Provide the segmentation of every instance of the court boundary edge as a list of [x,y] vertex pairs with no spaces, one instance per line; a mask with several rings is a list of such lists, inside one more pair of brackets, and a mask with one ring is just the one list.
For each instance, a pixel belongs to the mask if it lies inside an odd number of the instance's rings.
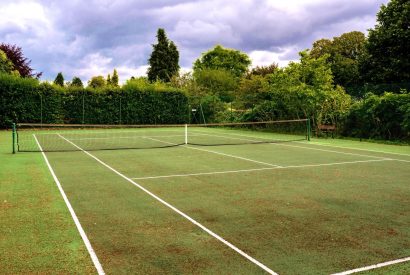
[[68,209],[80,235],[85,245],[95,267],[99,275],[104,275],[105,273],[99,260],[81,224],[64,191],[59,180],[56,175],[43,150],[35,134],[33,135],[46,163],[49,170],[59,190]]
[[410,257],[405,257],[407,258],[403,258],[385,262],[372,265],[358,268],[350,270],[337,273],[333,273],[332,275],[345,275],[366,271],[383,267],[400,263],[410,261]]

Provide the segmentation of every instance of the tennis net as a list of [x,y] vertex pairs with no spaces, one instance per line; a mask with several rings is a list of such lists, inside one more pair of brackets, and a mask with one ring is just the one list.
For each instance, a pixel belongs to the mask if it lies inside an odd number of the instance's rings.
[[234,145],[246,144],[269,143],[304,140],[309,138],[309,124],[307,119],[291,120],[261,122],[239,123],[224,123],[201,125],[196,124],[158,125],[90,125],[58,124],[38,124],[22,123],[16,125],[15,137],[15,145],[18,152],[33,152],[42,151],[46,152],[59,151],[73,151],[84,150],[88,151],[99,150],[134,149],[162,148],[189,144],[201,146]]

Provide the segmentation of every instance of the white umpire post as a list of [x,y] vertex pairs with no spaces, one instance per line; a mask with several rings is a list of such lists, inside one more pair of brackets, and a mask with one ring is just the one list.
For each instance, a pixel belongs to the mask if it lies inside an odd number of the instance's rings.
[[188,144],[188,126],[189,125],[185,124],[185,144]]

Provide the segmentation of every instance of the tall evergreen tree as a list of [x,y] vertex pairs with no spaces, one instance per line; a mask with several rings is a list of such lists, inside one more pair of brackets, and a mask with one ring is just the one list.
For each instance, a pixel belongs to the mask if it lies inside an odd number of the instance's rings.
[[54,81],[54,84],[58,85],[62,87],[64,86],[64,78],[61,72],[59,72],[56,77]]
[[73,77],[73,78],[70,84],[70,87],[83,87],[83,84],[80,78],[78,77]]
[[119,85],[119,77],[116,69],[114,69],[113,74],[111,80],[111,85],[115,87],[118,87]]
[[158,43],[153,45],[153,50],[149,59],[149,67],[147,72],[149,81],[154,82],[152,81],[160,80],[164,82],[169,82],[173,75],[177,74],[179,70],[179,53],[175,44],[167,38],[166,34],[164,29],[160,28],[157,32],[157,37]]
[[110,74],[108,74],[107,77],[106,84],[107,86],[111,86],[111,82],[112,82]]

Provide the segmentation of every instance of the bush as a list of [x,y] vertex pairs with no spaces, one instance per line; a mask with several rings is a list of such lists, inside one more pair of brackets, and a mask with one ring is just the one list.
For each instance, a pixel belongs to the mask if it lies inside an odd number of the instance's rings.
[[346,120],[343,133],[344,135],[362,138],[393,140],[410,140],[409,130],[410,108],[410,94],[404,91],[400,94],[396,94],[387,92],[380,96],[375,95],[371,93],[367,94],[363,100],[356,101],[352,106],[349,114]]

